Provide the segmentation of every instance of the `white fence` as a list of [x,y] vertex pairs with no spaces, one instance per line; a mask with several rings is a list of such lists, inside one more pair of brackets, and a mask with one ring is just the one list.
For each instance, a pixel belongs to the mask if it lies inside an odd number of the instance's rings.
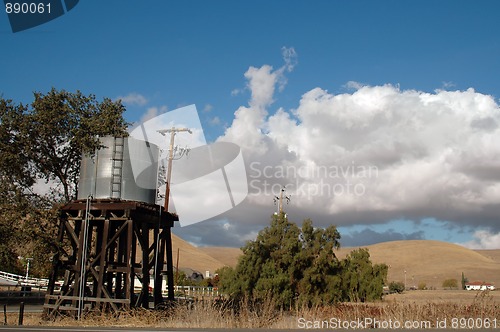
[[[49,281],[48,279],[34,278],[25,279],[27,277],[6,272],[0,271],[0,281],[4,280],[10,282],[11,284],[6,286],[14,287],[17,286],[27,286],[46,291],[48,286]],[[174,286],[174,290],[177,295],[182,294],[189,297],[216,297],[220,295],[218,288],[214,287],[190,286]],[[167,286],[165,280],[162,281],[162,293],[167,296],[168,293]],[[141,285],[137,278],[135,281],[135,290],[139,292]],[[150,283],[151,291],[153,288],[153,282]],[[60,282],[56,282],[60,287]]]
[[190,286],[174,286],[174,289],[177,294],[181,293],[186,296],[195,297],[216,297],[220,295],[218,288],[214,287],[191,286]]
[[0,271],[0,280],[3,280],[12,282],[14,287],[14,284],[22,286],[29,286],[38,288],[42,289],[46,289],[48,285],[49,281],[48,279],[32,278],[27,278],[24,276],[19,275],[6,272]]

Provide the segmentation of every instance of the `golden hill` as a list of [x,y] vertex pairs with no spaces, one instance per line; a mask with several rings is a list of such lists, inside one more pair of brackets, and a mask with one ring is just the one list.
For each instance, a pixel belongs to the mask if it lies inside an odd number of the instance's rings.
[[237,265],[238,259],[242,254],[241,248],[218,247],[202,247],[198,249],[200,249],[204,252],[209,255],[228,266],[234,267]]
[[[500,250],[473,250],[457,245],[445,242],[426,240],[408,240],[388,242],[367,246],[369,250],[372,261],[376,263],[386,263],[389,267],[388,280],[405,282],[405,270],[407,286],[418,286],[422,281],[427,287],[442,288],[442,282],[446,279],[455,278],[460,285],[462,271],[470,281],[482,281],[491,282],[500,288]],[[241,250],[237,248],[209,247],[199,248],[193,247],[192,253],[200,252],[211,257],[218,263],[217,268],[224,265],[235,266]],[[335,252],[340,259],[345,257],[348,253],[356,248],[345,247]],[[176,250],[174,246],[174,256]],[[181,250],[181,260],[183,254]],[[215,270],[211,267],[210,271]]]
[[[426,240],[406,240],[381,243],[368,246],[373,263],[386,263],[389,267],[388,280],[405,282],[405,270],[407,287],[417,286],[421,281],[429,287],[441,288],[443,280],[452,278],[457,279],[460,285],[462,271],[470,281],[482,281],[491,282],[500,287],[500,262],[473,250],[458,245],[445,242]],[[342,248],[337,253],[338,258],[343,258],[355,248]],[[490,254],[496,252],[491,250]]]
[[172,234],[173,263],[175,268],[177,261],[177,256],[179,256],[179,269],[187,268],[195,270],[201,273],[205,276],[206,271],[209,271],[211,275],[218,269],[226,265],[222,262],[213,257],[205,252],[203,248],[199,248],[192,245],[174,234]]
[[[500,249],[497,249],[493,250],[473,250],[488,258],[492,259],[492,260],[497,262],[500,263]],[[499,286],[500,288],[500,285]]]

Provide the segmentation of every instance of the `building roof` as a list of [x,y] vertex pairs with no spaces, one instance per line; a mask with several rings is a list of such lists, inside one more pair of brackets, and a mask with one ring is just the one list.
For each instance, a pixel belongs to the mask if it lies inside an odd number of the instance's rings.
[[493,284],[492,283],[477,281],[473,281],[475,282],[469,282],[464,285],[468,286],[466,285],[473,286],[493,286]]

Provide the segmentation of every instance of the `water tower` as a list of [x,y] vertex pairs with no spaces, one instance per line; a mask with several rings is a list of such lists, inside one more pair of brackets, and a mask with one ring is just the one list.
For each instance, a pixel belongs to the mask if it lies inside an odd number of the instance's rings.
[[50,318],[60,314],[68,314],[80,317],[85,310],[111,310],[115,312],[134,307],[149,308],[151,299],[156,306],[162,303],[165,295],[170,300],[174,300],[171,228],[178,218],[155,203],[159,153],[159,149],[156,145],[129,137],[104,137],[100,139],[102,147],[91,156],[86,154],[82,158],[77,199],[61,207],[58,241],[61,245],[60,250],[54,257],[53,268],[44,307],[46,315]]

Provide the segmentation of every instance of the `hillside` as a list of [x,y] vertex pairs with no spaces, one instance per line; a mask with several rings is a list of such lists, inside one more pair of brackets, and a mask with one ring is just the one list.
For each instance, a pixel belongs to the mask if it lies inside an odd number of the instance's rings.
[[473,250],[488,258],[492,259],[492,260],[497,262],[500,263],[500,249],[497,249],[493,250]]
[[190,244],[174,234],[172,234],[173,262],[176,267],[178,251],[179,253],[179,269],[188,268],[195,270],[201,273],[205,276],[205,272],[208,271],[212,274],[214,274],[215,270],[227,265],[208,254],[201,248],[198,248]]
[[200,250],[228,266],[232,266],[233,267],[237,265],[238,258],[241,256],[242,252],[240,248],[218,247],[199,247]]
[[[388,242],[367,246],[373,261],[377,263],[386,263],[389,267],[388,280],[393,281],[399,281],[404,282],[406,273],[407,286],[417,286],[421,282],[426,283],[427,287],[441,288],[443,280],[453,278],[460,282],[462,271],[470,281],[484,281],[491,282],[500,287],[500,262],[473,250],[457,245],[445,242],[425,240],[408,240]],[[342,248],[336,253],[339,258],[344,257],[355,248]]]
[[[451,278],[457,279],[460,284],[462,271],[470,281],[483,281],[492,282],[500,288],[500,250],[471,250],[461,246],[445,242],[426,240],[409,240],[388,242],[367,246],[372,259],[375,263],[385,263],[389,266],[388,281],[399,281],[404,282],[406,273],[407,286],[417,286],[421,282],[426,283],[427,287],[442,288],[443,280]],[[196,249],[213,258],[218,262],[234,267],[242,250],[236,248],[206,247]],[[343,258],[355,248],[345,248],[335,251],[338,257]]]

